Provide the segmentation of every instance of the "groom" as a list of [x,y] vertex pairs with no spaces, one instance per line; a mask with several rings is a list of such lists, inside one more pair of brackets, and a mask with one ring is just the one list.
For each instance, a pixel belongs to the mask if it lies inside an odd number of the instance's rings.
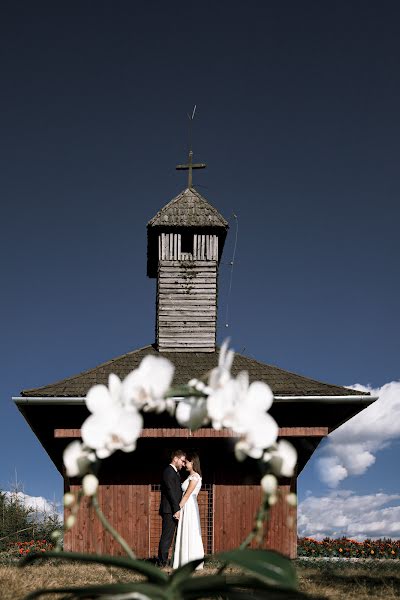
[[159,544],[158,557],[158,564],[161,568],[167,565],[169,551],[173,538],[178,520],[180,517],[180,510],[179,503],[182,497],[181,481],[179,472],[185,464],[185,455],[183,451],[179,450],[175,450],[171,455],[171,462],[163,471],[161,483],[161,499],[159,513],[162,518],[162,531]]

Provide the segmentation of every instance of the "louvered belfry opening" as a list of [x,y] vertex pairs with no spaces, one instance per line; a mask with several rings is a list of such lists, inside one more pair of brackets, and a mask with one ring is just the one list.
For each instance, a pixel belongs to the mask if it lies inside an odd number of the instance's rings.
[[217,298],[217,285],[218,267],[228,226],[224,218],[193,188],[187,188],[163,208],[148,224],[148,276],[157,278],[156,324],[156,342],[158,350],[164,352],[214,352],[216,344]]

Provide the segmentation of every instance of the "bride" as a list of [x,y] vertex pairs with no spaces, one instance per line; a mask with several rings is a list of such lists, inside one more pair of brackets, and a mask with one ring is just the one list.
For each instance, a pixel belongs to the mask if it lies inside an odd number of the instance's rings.
[[[173,568],[175,569],[195,559],[204,558],[204,550],[201,535],[201,529],[199,511],[197,500],[198,494],[201,488],[202,482],[199,456],[194,452],[186,452],[186,469],[190,474],[182,484],[183,497],[180,502],[180,516],[176,534],[173,559]],[[196,569],[203,569],[203,564],[202,562]]]

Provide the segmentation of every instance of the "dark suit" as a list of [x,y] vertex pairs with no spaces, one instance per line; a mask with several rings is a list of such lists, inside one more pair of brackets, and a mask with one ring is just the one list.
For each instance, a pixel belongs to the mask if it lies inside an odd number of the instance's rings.
[[163,471],[161,483],[161,497],[159,513],[162,518],[162,532],[159,544],[158,557],[158,561],[161,566],[167,564],[168,558],[168,554],[173,538],[177,522],[173,515],[180,510],[179,503],[182,497],[181,480],[178,472],[176,472],[172,465],[168,465]]

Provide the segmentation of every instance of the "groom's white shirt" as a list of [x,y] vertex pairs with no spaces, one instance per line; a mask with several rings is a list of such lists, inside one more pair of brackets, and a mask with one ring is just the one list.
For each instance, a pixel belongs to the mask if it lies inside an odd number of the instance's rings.
[[170,462],[170,466],[172,466],[176,473],[177,472],[178,472],[177,468],[172,464]]

